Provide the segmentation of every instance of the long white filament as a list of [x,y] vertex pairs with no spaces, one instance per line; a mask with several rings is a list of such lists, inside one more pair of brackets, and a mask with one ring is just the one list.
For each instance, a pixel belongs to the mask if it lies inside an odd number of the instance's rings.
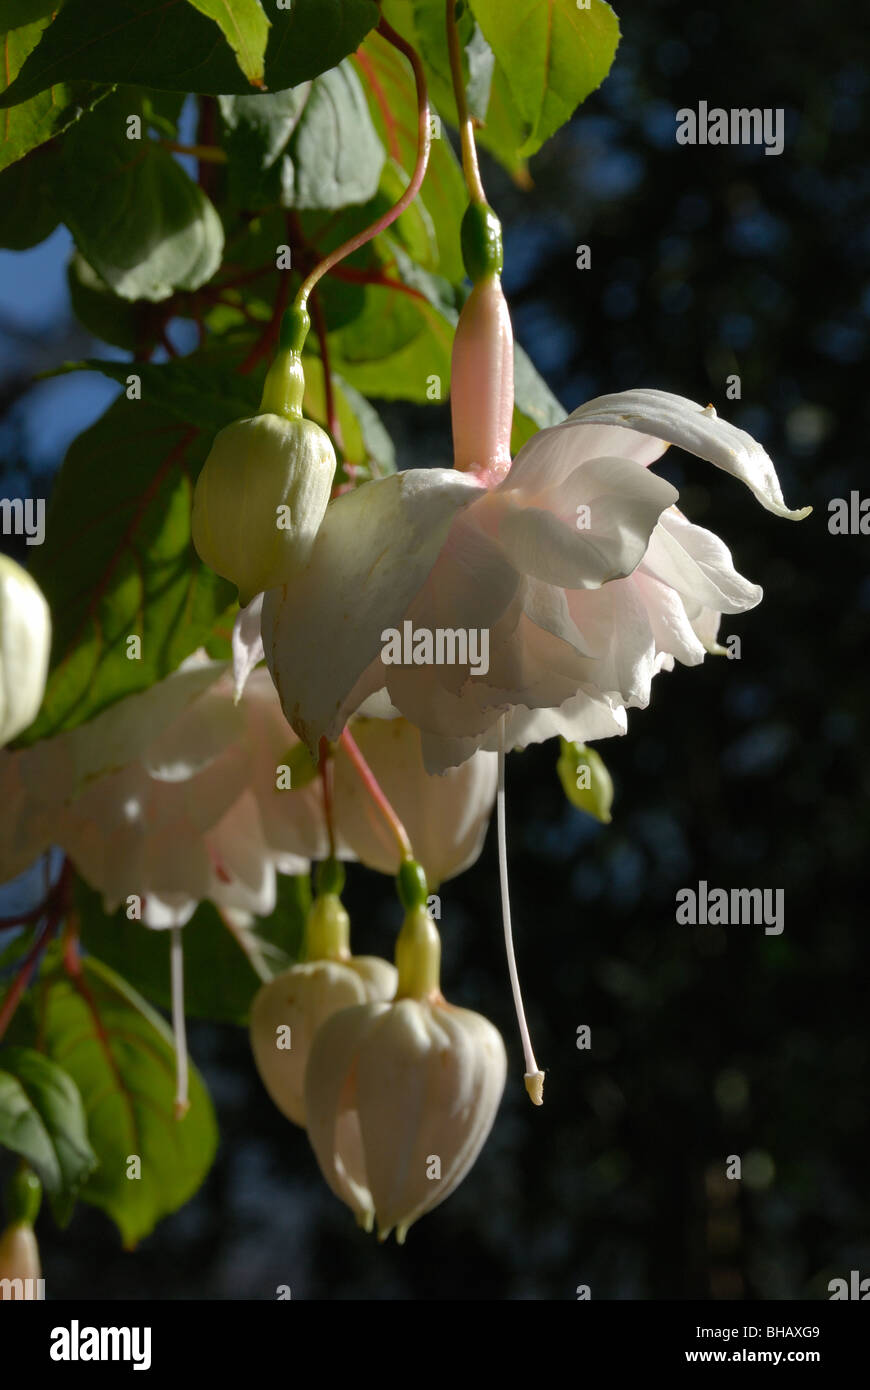
[[188,1085],[188,1057],[186,1037],[184,1000],[184,983],[182,929],[174,926],[171,930],[171,945],[170,952],[171,976],[172,1017],[176,1057],[176,1084],[175,1115],[176,1119],[182,1118],[189,1108]]
[[534,1055],[524,1010],[513,943],[508,880],[505,808],[505,715],[501,716],[499,728],[497,811],[497,825],[500,881],[505,943],[509,975],[526,1064],[525,1083],[527,1091],[534,1104],[539,1105],[543,1103],[543,1090],[544,1074],[539,1068]]

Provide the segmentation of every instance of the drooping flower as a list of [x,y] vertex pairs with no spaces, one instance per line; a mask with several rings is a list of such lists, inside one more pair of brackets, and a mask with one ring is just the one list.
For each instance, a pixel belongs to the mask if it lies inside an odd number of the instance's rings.
[[[265,595],[263,621],[266,655],[289,722],[312,747],[320,736],[334,737],[362,698],[384,686],[398,709],[422,730],[426,764],[432,771],[458,763],[478,748],[494,748],[498,721],[506,713],[508,747],[556,735],[583,742],[625,730],[625,708],[647,704],[652,676],[671,660],[698,661],[714,641],[718,614],[741,612],[758,602],[762,592],[735,572],[728,549],[713,533],[692,525],[672,506],[677,492],[647,468],[671,441],[741,478],[768,510],[780,516],[801,517],[785,507],[771,462],[756,440],[690,401],[661,392],[629,392],[587,403],[560,425],[540,431],[521,449],[503,480],[489,489],[465,474],[419,469],[367,484],[330,504],[307,567],[292,585]],[[472,675],[467,665],[384,665],[382,632],[410,619],[415,629],[489,629],[488,673]]]
[[377,1222],[379,1237],[384,1240],[393,1228],[401,1244],[411,1224],[446,1198],[469,1172],[492,1126],[505,1084],[506,1057],[501,1035],[483,1016],[446,1003],[438,985],[440,946],[437,931],[422,905],[409,910],[397,943],[398,987],[394,1003],[368,1003],[339,1011],[324,1023],[314,1038],[306,1071],[305,1096],[308,1134],[325,1179],[368,1231]]
[[259,1074],[274,1103],[288,1119],[304,1127],[306,1122],[304,1091],[305,1070],[314,1036],[327,1019],[342,1009],[375,1001],[389,1001],[395,993],[398,973],[390,963],[377,957],[350,955],[349,917],[335,892],[318,894],[306,923],[306,960],[277,975],[260,989],[251,1007],[250,1038]]
[[33,579],[9,557],[0,555],[0,747],[9,742],[32,723],[39,711],[45,688],[51,638],[51,624],[48,606],[40,589]]
[[5,833],[0,848],[0,878],[11,878],[53,843],[65,850],[111,912],[133,894],[142,900],[142,921],[153,927],[182,926],[205,897],[242,919],[274,908],[276,872],[303,873],[315,853],[324,853],[325,834],[312,797],[283,795],[275,775],[296,740],[287,726],[264,672],[253,678],[243,706],[234,706],[229,666],[196,653],[167,679],[114,705],[89,722],[22,751],[0,756],[0,779],[17,810],[18,832]]

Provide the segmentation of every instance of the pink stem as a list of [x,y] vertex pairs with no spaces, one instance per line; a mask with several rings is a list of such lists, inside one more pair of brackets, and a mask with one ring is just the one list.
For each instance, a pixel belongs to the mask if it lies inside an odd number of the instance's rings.
[[406,57],[413,68],[417,94],[418,118],[418,143],[416,163],[412,177],[404,192],[396,203],[371,225],[346,241],[327,255],[309,274],[303,282],[295,301],[304,307],[312,290],[321,278],[340,261],[362,247],[392,224],[406,209],[418,194],[427,170],[431,142],[430,113],[426,81],[421,61],[414,49],[382,17],[376,30]]

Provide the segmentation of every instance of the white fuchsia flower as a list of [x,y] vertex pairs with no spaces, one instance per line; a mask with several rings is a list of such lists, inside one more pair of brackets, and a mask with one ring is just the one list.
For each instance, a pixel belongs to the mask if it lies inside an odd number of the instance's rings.
[[184,925],[201,899],[208,898],[240,922],[274,909],[276,872],[304,873],[312,856],[325,853],[326,836],[316,807],[317,788],[294,795],[278,790],[276,772],[297,740],[287,726],[265,672],[254,675],[243,706],[234,705],[231,668],[197,653],[166,679],[115,704],[88,723],[0,759],[0,781],[17,810],[17,831],[4,834],[0,849],[0,878],[10,879],[53,843],[66,851],[111,912],[132,894],[142,898],[142,920],[152,928]]
[[[291,585],[265,595],[263,623],[267,658],[289,722],[312,747],[322,734],[334,738],[353,709],[370,693],[385,686],[395,706],[423,731],[424,756],[431,771],[454,765],[481,747],[495,748],[499,718],[506,713],[506,746],[519,746],[558,734],[584,742],[625,730],[625,708],[647,704],[652,676],[675,659],[694,663],[714,644],[719,614],[741,612],[759,602],[762,591],[736,573],[726,546],[712,533],[692,525],[672,506],[677,492],[648,469],[670,440],[742,479],[768,511],[796,519],[807,512],[786,509],[771,461],[755,440],[696,404],[668,393],[637,391],[590,401],[561,424],[541,431],[521,449],[503,480],[490,489],[466,474],[440,470],[415,470],[365,485],[330,504],[306,570]],[[382,633],[408,619],[418,628],[487,628],[490,632],[488,673],[474,677],[465,666],[386,666],[381,659]]]
[[[143,898],[142,920],[151,927],[182,926],[205,898],[241,922],[272,913],[276,900],[276,873],[305,873],[313,856],[325,852],[325,833],[317,813],[317,787],[293,793],[279,789],[276,773],[285,764],[293,738],[262,672],[251,677],[244,703],[234,704],[230,671],[225,664],[197,661],[146,693],[150,695],[200,669],[211,677],[204,691],[163,727],[156,708],[150,737],[138,755],[116,771],[97,776],[61,810],[55,833],[56,841],[66,850],[85,879],[102,893],[109,912],[133,892]],[[144,710],[112,708],[132,719],[147,717]],[[74,743],[78,729],[67,736]]]
[[384,1240],[393,1228],[401,1244],[411,1224],[448,1197],[470,1170],[493,1124],[505,1083],[507,1058],[500,1034],[482,1015],[447,1004],[438,987],[439,940],[434,926],[422,906],[409,910],[397,946],[399,982],[395,1003],[367,1003],[337,1012],[316,1032],[304,1080],[308,1135],[326,1181],[368,1231],[377,1221],[379,1237]]

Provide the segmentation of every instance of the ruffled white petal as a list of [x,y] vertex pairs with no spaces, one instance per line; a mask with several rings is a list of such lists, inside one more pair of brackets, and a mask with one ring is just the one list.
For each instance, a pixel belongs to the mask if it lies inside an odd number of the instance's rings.
[[567,478],[556,496],[548,497],[549,507],[537,506],[518,489],[499,490],[495,497],[504,507],[497,534],[501,544],[519,572],[568,589],[594,589],[611,580],[628,575],[642,559],[659,516],[679,496],[673,487],[632,460],[600,457],[586,462]]
[[773,463],[766,452],[752,436],[719,418],[712,406],[703,407],[681,396],[657,390],[638,389],[594,398],[577,409],[556,430],[570,430],[574,424],[618,425],[673,444],[710,462],[739,479],[750,489],[764,508],[781,517],[799,520],[810,513],[810,506],[794,510],[786,507]]

